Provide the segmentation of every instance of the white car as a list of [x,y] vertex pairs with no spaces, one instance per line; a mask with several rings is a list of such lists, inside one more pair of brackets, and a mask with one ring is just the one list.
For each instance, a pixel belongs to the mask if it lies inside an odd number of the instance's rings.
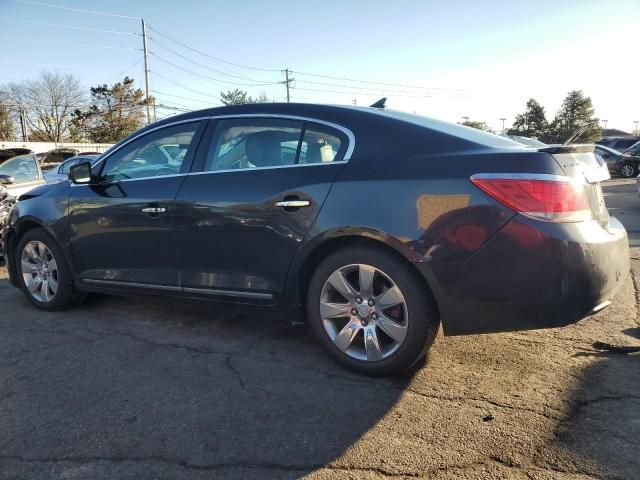
[[13,157],[0,164],[0,182],[7,190],[9,194],[14,197],[18,197],[35,187],[44,184],[45,180],[35,155],[30,154]]
[[84,155],[72,157],[66,160],[57,167],[44,173],[44,178],[47,183],[58,183],[67,180],[70,168],[75,165],[82,162],[88,162],[93,163],[98,157],[98,155]]

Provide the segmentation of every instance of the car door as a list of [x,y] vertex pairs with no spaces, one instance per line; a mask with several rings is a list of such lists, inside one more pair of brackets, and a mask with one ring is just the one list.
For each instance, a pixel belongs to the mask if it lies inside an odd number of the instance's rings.
[[[176,248],[174,227],[175,213],[175,196],[191,164],[195,147],[204,128],[204,121],[181,122],[150,130],[125,143],[105,157],[94,167],[96,179],[89,185],[72,185],[69,201],[69,224],[71,249],[76,270],[82,281],[112,288],[137,286],[143,288],[167,290],[178,290],[178,267],[175,252]],[[183,154],[176,161],[171,161],[161,152],[165,144],[179,145]]]
[[269,118],[248,116],[244,118],[225,118],[212,122],[201,143],[194,172],[188,175],[177,197],[177,236],[179,248],[181,284],[185,293],[238,301],[269,303],[275,302],[282,291],[290,263],[318,213],[335,179],[343,167],[353,146],[353,135],[341,127],[299,119]]
[[17,197],[37,186],[46,183],[43,177],[37,161],[33,155],[21,155],[7,160],[0,165],[0,174],[7,175],[13,177],[13,183],[4,185],[10,195]]

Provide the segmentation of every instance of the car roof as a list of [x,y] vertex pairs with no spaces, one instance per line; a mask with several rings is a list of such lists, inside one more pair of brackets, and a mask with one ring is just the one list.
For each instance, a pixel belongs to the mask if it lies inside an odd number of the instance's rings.
[[253,114],[282,115],[306,117],[335,122],[349,128],[355,123],[376,119],[387,119],[391,124],[401,122],[425,128],[475,144],[490,148],[498,148],[521,149],[525,148],[522,144],[500,136],[462,125],[419,115],[394,110],[344,105],[334,105],[299,103],[264,103],[258,104],[231,105],[194,111],[170,117],[149,125],[142,130],[186,120],[214,116]]

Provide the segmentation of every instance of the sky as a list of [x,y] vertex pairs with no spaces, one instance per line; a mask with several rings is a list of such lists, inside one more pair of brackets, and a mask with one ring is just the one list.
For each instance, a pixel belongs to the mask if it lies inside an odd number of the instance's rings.
[[[508,128],[529,98],[537,98],[551,120],[568,91],[579,88],[592,98],[597,118],[608,120],[607,127],[633,131],[635,120],[640,120],[640,0],[539,0],[535,1],[329,0],[209,0],[109,0],[0,0],[0,83],[35,78],[43,69],[75,74],[88,87],[116,81],[126,75],[134,78],[137,86],[144,88],[141,17],[148,23],[150,84],[158,103],[176,109],[196,109],[219,105],[219,92],[240,87],[256,98],[263,91],[270,100],[286,101],[283,69],[292,70],[291,101],[367,105],[386,95],[388,107],[459,123],[465,116],[501,131],[503,117]],[[177,113],[166,107],[158,110],[158,117]],[[68,9],[81,9],[112,14],[85,13]]]

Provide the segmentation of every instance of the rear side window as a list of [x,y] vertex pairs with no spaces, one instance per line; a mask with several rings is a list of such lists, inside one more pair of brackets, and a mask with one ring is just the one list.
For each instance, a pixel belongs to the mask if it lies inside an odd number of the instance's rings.
[[345,143],[342,138],[342,134],[334,129],[320,125],[308,123],[306,127],[301,146],[299,161],[300,164],[309,164],[339,161],[344,157],[343,146]]
[[0,174],[11,175],[14,179],[15,183],[23,183],[35,181],[39,179],[39,174],[36,159],[31,154],[26,156],[19,156],[6,161],[0,165]]
[[292,120],[261,118],[254,119],[236,119],[220,120],[217,125],[216,131],[209,149],[205,166],[205,171],[217,171],[271,167],[292,165],[296,163],[302,130],[303,122]]

